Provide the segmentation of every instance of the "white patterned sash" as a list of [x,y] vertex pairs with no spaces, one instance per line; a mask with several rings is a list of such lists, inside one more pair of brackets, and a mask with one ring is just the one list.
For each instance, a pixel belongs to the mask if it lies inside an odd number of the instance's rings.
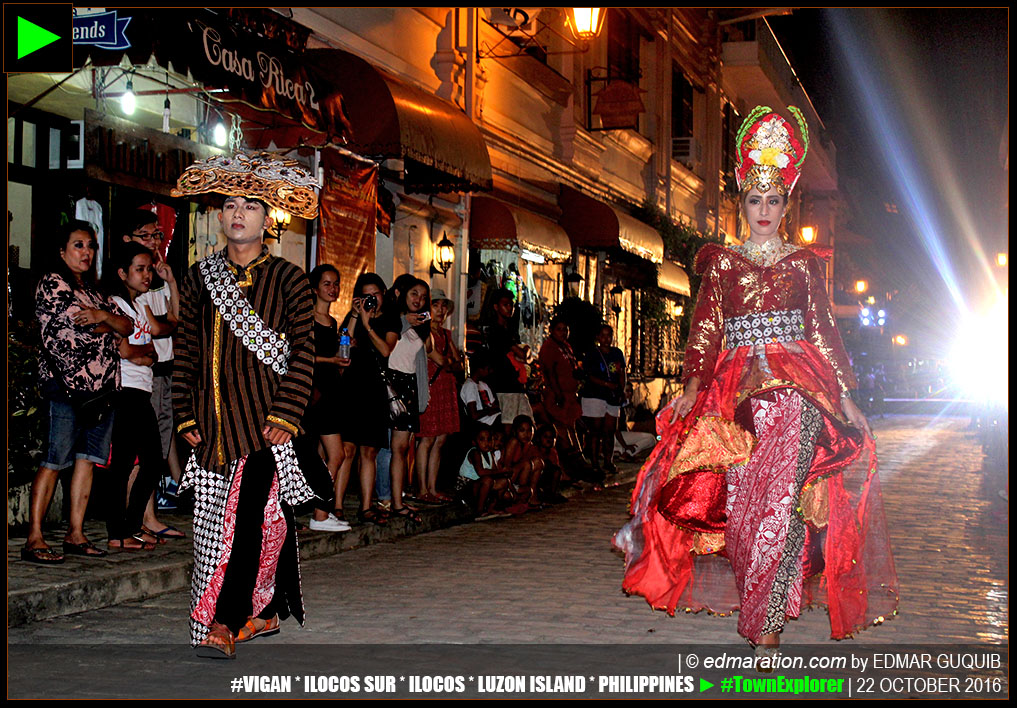
[[222,250],[201,260],[199,266],[205,285],[217,310],[228,324],[233,334],[239,338],[247,349],[257,356],[259,360],[280,375],[287,374],[291,348],[285,338],[268,326],[254,310],[239,286],[227,263]]

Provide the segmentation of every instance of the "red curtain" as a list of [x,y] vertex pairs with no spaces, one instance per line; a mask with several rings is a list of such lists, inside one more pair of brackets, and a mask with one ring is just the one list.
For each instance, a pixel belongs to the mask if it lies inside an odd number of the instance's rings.
[[377,222],[378,166],[352,158],[332,149],[324,149],[321,162],[324,173],[324,183],[320,201],[322,227],[318,243],[317,263],[334,265],[340,273],[340,296],[333,308],[333,315],[341,317],[349,309],[355,280],[363,272],[375,270],[375,237]]

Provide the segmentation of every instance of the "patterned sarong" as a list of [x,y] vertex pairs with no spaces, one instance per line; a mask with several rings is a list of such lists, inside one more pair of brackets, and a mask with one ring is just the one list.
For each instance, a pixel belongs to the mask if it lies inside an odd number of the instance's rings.
[[[192,575],[191,604],[191,640],[193,645],[199,644],[206,636],[214,619],[216,605],[232,550],[239,493],[246,457],[232,463],[225,474],[200,468],[193,452],[180,483],[180,492],[192,488],[195,494],[193,535],[195,560]],[[268,605],[275,592],[275,570],[286,534],[286,527],[281,501],[293,506],[307,501],[315,496],[300,470],[292,442],[271,447],[276,463],[276,471],[265,512],[261,553],[253,600],[255,616]]]

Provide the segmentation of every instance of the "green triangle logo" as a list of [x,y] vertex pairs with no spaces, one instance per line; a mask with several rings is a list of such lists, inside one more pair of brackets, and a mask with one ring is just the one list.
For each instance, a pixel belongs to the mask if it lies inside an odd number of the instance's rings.
[[38,25],[19,16],[17,20],[17,59],[20,59],[62,38],[50,31]]
[[704,692],[715,686],[715,685],[702,678],[700,678],[700,692]]

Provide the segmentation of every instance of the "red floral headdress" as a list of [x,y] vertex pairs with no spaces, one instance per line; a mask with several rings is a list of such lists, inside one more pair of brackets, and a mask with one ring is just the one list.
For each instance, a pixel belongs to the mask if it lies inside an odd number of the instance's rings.
[[789,106],[789,110],[798,123],[799,137],[789,122],[766,106],[756,106],[744,120],[736,136],[737,155],[736,174],[739,190],[744,191],[753,187],[764,193],[774,186],[780,194],[790,195],[800,177],[809,142],[807,125],[801,112],[797,107]]

